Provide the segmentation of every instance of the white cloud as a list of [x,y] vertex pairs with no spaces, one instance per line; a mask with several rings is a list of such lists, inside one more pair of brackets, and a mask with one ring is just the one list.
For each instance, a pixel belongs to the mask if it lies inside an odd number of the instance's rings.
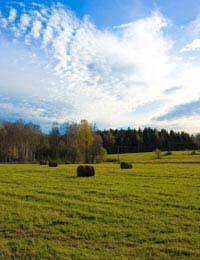
[[0,22],[2,28],[6,28],[6,27],[8,24],[8,22],[6,18],[2,18],[1,17]]
[[200,50],[200,39],[198,38],[199,39],[195,39],[190,43],[184,46],[181,50],[181,52],[193,51]]
[[30,22],[30,18],[29,15],[25,14],[23,14],[20,19],[20,23],[19,28],[23,31],[25,31],[28,26]]
[[[142,19],[107,30],[100,30],[85,16],[81,21],[71,12],[59,4],[48,8],[37,6],[37,10],[33,10],[20,14],[20,23],[12,23],[20,33],[13,37],[19,40],[23,55],[19,51],[13,52],[12,57],[17,58],[14,66],[11,59],[4,63],[0,62],[0,67],[7,67],[7,78],[14,78],[18,85],[18,91],[25,93],[24,87],[26,82],[27,94],[30,89],[40,101],[47,94],[49,100],[56,106],[61,103],[63,107],[58,113],[53,113],[54,106],[51,106],[53,116],[48,118],[60,121],[70,119],[78,120],[82,118],[86,118],[91,121],[99,122],[106,127],[116,127],[135,124],[140,125],[151,124],[153,118],[164,113],[174,106],[194,99],[200,94],[198,88],[200,66],[192,60],[182,56],[180,52],[174,53],[173,42],[170,37],[164,33],[164,29],[169,26],[169,22],[160,12],[155,12],[149,17]],[[157,102],[159,100],[162,105],[158,109],[149,110],[148,116],[143,113],[140,117],[136,114],[137,108],[149,103]],[[166,94],[165,91],[174,86],[181,86],[179,90]],[[2,55],[5,59],[8,54],[4,51],[5,46],[1,45]],[[30,45],[28,49],[24,48],[25,43]],[[39,116],[46,118],[39,110]],[[8,26],[8,31],[13,26]],[[14,69],[15,75],[11,74]],[[18,45],[11,48],[18,48]],[[31,60],[31,65],[27,60]]]
[[9,22],[11,23],[15,21],[17,14],[17,13],[16,9],[12,8],[11,7],[8,19]]
[[46,47],[44,46],[48,45],[49,41],[50,43],[53,37],[53,31],[52,27],[48,26],[49,27],[45,28],[43,35],[43,46]]
[[40,20],[35,20],[37,21],[34,21],[31,31],[31,36],[36,39],[40,37],[41,32],[42,24]]

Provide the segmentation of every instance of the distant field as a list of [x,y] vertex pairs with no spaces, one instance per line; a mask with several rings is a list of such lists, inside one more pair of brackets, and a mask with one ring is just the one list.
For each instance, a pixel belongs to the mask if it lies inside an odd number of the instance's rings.
[[121,160],[135,162],[132,170],[120,170],[118,163],[107,163],[95,165],[96,176],[92,178],[76,178],[76,165],[61,165],[57,168],[51,168],[47,166],[31,165],[0,165],[0,259],[50,259],[54,260],[81,259],[136,259],[140,260],[144,259],[151,260],[157,259],[182,260],[200,259],[200,155],[191,156],[189,152],[177,152],[170,156],[163,156],[163,159],[156,160],[154,153],[120,155]]
[[154,152],[139,153],[119,154],[108,155],[107,157],[110,158],[114,158],[118,159],[118,157],[121,161],[124,160],[128,162],[143,163],[154,163],[158,164],[163,163],[200,163],[200,151],[196,151],[196,155],[192,155],[192,151],[175,151],[177,152],[172,152],[172,155],[166,155],[166,152],[162,152],[162,158],[157,160]]

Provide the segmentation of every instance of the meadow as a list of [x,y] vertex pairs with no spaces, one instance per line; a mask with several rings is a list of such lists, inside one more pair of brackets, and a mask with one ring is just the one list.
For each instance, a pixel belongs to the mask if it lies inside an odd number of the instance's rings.
[[76,178],[76,171],[77,165],[61,165],[57,168],[51,168],[47,166],[33,165],[0,165],[0,259],[50,259],[54,260],[79,259],[134,259],[138,260],[169,259],[200,259],[200,154],[191,155],[189,151],[175,152],[169,156],[163,155],[162,159],[155,159],[155,153],[126,154],[122,155],[110,155],[109,158],[118,158],[133,163],[133,169],[121,170],[118,163],[104,163],[94,165],[96,172],[95,178]]

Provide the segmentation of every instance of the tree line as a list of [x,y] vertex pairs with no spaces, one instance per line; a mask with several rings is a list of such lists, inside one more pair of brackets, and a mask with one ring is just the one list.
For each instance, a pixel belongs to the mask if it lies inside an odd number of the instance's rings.
[[43,133],[38,125],[21,121],[11,122],[2,122],[0,125],[0,162],[32,162],[42,160],[56,160],[67,163],[77,163],[81,162],[86,163],[97,163],[104,160],[106,153],[116,153],[139,152],[143,152],[152,151],[158,148],[162,150],[173,150],[198,149],[200,142],[200,135],[194,136],[184,132],[167,131],[163,129],[159,131],[156,129],[148,128],[142,129],[112,129],[100,131],[94,125],[90,125],[87,120],[83,120],[79,123],[66,123],[60,126],[56,123],[54,123],[49,134]]
[[106,151],[103,147],[103,142],[100,134],[96,131],[94,126],[89,125],[88,120],[83,120],[79,123],[69,123],[63,124],[60,128],[57,123],[54,123],[49,134],[43,134],[39,126],[31,123],[26,124],[22,121],[18,121],[13,123],[9,122],[2,122],[0,126],[0,162],[31,162],[43,160],[56,160],[67,163],[74,163],[79,162],[88,163],[101,162],[106,154]]
[[158,149],[165,151],[178,150],[183,150],[190,149],[194,150],[199,148],[200,140],[200,136],[198,135],[194,136],[182,131],[183,132],[168,131],[164,129],[160,130],[150,128],[138,129],[139,130],[129,128],[127,129],[114,129],[116,130],[111,129],[102,131],[99,131],[103,141],[103,146],[107,151],[109,153],[121,153],[144,152],[149,152]]

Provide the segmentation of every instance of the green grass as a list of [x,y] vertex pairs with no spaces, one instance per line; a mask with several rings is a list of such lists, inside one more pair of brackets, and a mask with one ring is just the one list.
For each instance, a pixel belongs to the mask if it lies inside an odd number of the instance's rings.
[[166,152],[162,152],[162,158],[160,159],[156,159],[156,157],[155,152],[137,153],[121,154],[118,155],[116,154],[106,156],[109,158],[120,159],[121,161],[125,160],[124,161],[135,163],[154,163],[158,164],[163,163],[189,163],[200,163],[200,151],[198,151],[197,150],[196,155],[191,155],[192,151],[176,151],[171,153],[173,154],[171,155],[166,155]]
[[191,156],[189,152],[177,153],[156,161],[153,153],[119,155],[124,159],[135,162],[133,169],[129,170],[120,170],[117,163],[107,163],[95,165],[96,176],[92,178],[76,178],[76,165],[61,165],[57,168],[51,168],[47,166],[31,165],[0,165],[0,259],[51,259],[55,260],[78,259],[141,259],[174,259],[200,259],[200,166],[198,162],[200,155]]

